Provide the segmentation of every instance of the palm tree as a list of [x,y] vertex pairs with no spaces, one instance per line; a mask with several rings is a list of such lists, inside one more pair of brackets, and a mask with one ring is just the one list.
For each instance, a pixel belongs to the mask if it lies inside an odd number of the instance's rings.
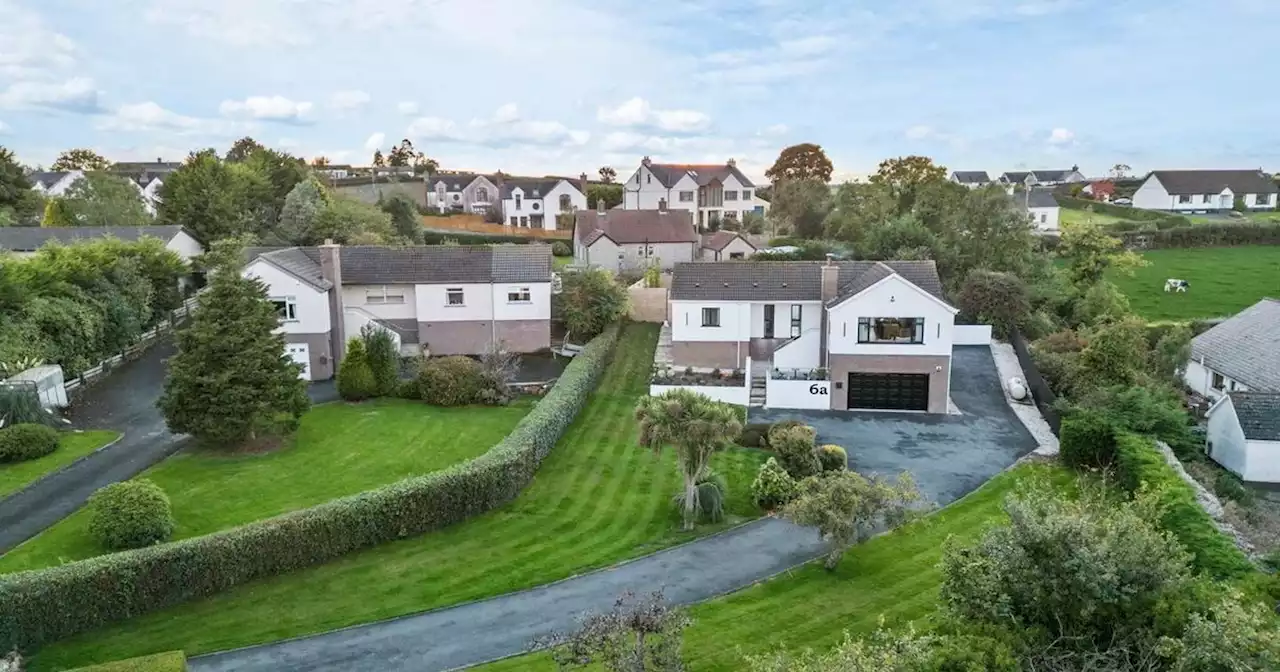
[[659,454],[666,445],[674,450],[684,483],[683,508],[683,523],[685,531],[693,529],[699,508],[698,483],[709,473],[709,461],[714,452],[721,449],[739,435],[742,427],[738,411],[731,405],[714,401],[704,395],[682,389],[676,389],[659,396],[642,398],[636,408],[636,416],[640,429],[640,444]]

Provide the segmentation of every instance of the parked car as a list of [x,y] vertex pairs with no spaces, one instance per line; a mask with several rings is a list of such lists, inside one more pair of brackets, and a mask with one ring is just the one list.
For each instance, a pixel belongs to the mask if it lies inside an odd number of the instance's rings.
[[1115,205],[1126,206],[1132,206],[1132,200],[1128,198],[1118,198],[1111,202]]

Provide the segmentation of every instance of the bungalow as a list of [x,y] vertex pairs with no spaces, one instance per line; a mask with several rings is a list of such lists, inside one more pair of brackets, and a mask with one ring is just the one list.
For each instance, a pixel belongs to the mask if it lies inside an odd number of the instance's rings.
[[954,171],[949,178],[953,182],[972,189],[983,187],[991,183],[991,179],[986,171]]
[[1233,391],[1222,396],[1209,410],[1206,440],[1206,450],[1211,458],[1247,482],[1280,483],[1280,392],[1253,392]]
[[83,171],[77,170],[70,171],[44,171],[34,172],[29,175],[28,179],[32,185],[32,189],[47,197],[62,197],[71,186],[83,176]]
[[1014,192],[1010,197],[1016,209],[1026,213],[1029,219],[1039,232],[1058,232],[1060,227],[1060,207],[1051,188],[1033,187],[1028,189]]
[[575,263],[605,268],[613,272],[642,270],[653,263],[664,269],[672,269],[677,263],[695,261],[702,241],[693,226],[692,212],[685,210],[672,210],[663,208],[652,210],[604,210],[601,200],[594,211],[580,210],[575,215],[574,238]]
[[758,249],[738,232],[721,230],[716,232],[702,235],[701,240],[700,259],[708,261],[735,260],[746,259],[754,255]]
[[1084,182],[1088,179],[1080,172],[1078,166],[1073,166],[1069,169],[1036,170],[1028,171],[1015,171],[1003,173],[998,180],[1002,183],[1009,186],[1052,186],[1073,183]]
[[1280,299],[1264,298],[1259,302],[1194,338],[1191,343],[1191,355],[1184,374],[1184,381],[1189,388],[1206,397],[1215,399],[1234,391],[1280,392],[1280,322]]
[[140,227],[0,227],[0,251],[8,251],[19,257],[33,256],[47,242],[54,241],[64,244],[70,244],[78,241],[111,238],[134,242],[146,237],[156,238],[164,242],[166,247],[179,255],[185,261],[204,253],[203,247],[193,236],[180,226],[157,225]]
[[1133,207],[1178,212],[1199,212],[1232,210],[1237,199],[1242,200],[1244,207],[1251,210],[1274,210],[1277,206],[1277,195],[1280,191],[1271,176],[1259,170],[1165,170],[1152,172],[1133,195]]

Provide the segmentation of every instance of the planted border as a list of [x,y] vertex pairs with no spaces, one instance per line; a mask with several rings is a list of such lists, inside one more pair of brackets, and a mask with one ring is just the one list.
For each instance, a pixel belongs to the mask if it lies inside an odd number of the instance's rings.
[[539,465],[577,415],[605,368],[620,332],[615,325],[593,340],[569,365],[556,385],[509,435],[483,455],[456,466],[294,512],[196,538],[87,559],[61,566],[0,577],[0,650],[29,649],[99,627],[264,578],[323,563],[355,551],[451,525],[511,501],[530,483]]

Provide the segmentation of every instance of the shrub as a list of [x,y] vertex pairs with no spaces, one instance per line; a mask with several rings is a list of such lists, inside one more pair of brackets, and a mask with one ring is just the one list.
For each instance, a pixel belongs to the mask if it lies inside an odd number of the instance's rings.
[[767,511],[776,510],[790,501],[795,496],[797,488],[796,482],[778,462],[776,458],[770,457],[760,468],[751,486],[753,499],[758,506]]
[[1182,248],[1251,245],[1280,245],[1280,223],[1261,223],[1249,221],[1216,224],[1204,224],[1147,232],[1124,233],[1122,237],[1126,246],[1143,246],[1149,249]]
[[1228,499],[1244,506],[1251,506],[1254,502],[1253,494],[1236,475],[1225,470],[1220,470],[1215,477],[1213,488],[1216,495],[1222,498]]
[[1005,337],[1026,320],[1031,310],[1030,301],[1025,283],[1016,275],[976,269],[968,275],[957,298],[957,306],[969,317],[992,325],[997,336]]
[[1115,460],[1116,451],[1115,426],[1100,414],[1090,411],[1080,411],[1062,420],[1060,431],[1060,457],[1065,464],[1076,469],[1108,468]]
[[298,511],[200,537],[87,559],[37,571],[0,575],[0,649],[29,648],[254,581],[322,563],[362,549],[448,526],[512,501],[532,479],[538,467],[582,407],[606,366],[618,334],[614,327],[592,341],[569,364],[553,389],[520,421],[511,433],[486,453],[462,464]]
[[44,425],[25,423],[0,429],[0,463],[32,460],[52,453],[57,449],[59,438],[57,431]]
[[347,351],[341,362],[337,376],[337,389],[342,399],[349,401],[360,401],[375,396],[376,384],[366,356],[363,341],[357,338],[351,338],[347,344]]
[[[698,501],[697,501],[699,520],[712,523],[722,522],[724,516],[724,509],[728,488],[726,479],[718,473],[709,469],[696,483]],[[685,493],[682,491],[672,498],[678,509],[683,510]]]
[[1191,567],[1216,579],[1230,579],[1242,577],[1254,571],[1253,565],[1231,540],[1217,529],[1212,520],[1198,503],[1191,486],[1181,479],[1154,446],[1151,439],[1129,433],[1121,433],[1115,440],[1116,468],[1119,483],[1130,493],[1137,493],[1145,487],[1153,492],[1159,503],[1160,527],[1174,535],[1184,548],[1193,553]]
[[398,382],[395,394],[397,398],[409,400],[420,401],[421,397],[418,380],[413,379],[411,380],[403,380]]
[[798,420],[780,420],[769,425],[766,434],[767,438],[772,437],[777,432],[778,432],[795,427],[801,427],[805,426],[804,423]]
[[558,257],[570,257],[573,253],[569,245],[563,241],[556,241],[552,243],[552,255]]
[[360,339],[363,343],[365,357],[373,381],[374,396],[390,396],[396,393],[399,382],[400,357],[391,333],[383,328],[377,328],[372,325],[367,325],[361,330]]
[[480,364],[474,360],[463,356],[450,356],[427,359],[422,364],[417,377],[420,398],[427,403],[440,406],[458,406],[476,403],[483,386],[482,370]]
[[0,387],[0,426],[8,427],[19,424],[33,424],[54,425],[57,420],[53,415],[43,407],[37,392],[32,386],[16,385],[5,385]]
[[88,501],[90,516],[89,531],[103,547],[114,551],[145,547],[167,540],[172,534],[175,525],[168,497],[159,486],[146,479],[137,479],[109,485],[96,491]]
[[821,473],[821,465],[817,456],[815,442],[816,436],[812,427],[802,426],[796,426],[770,432],[769,441],[781,464],[794,479],[799,480]]
[[768,448],[768,433],[770,425],[763,423],[755,423],[745,425],[736,442],[740,446],[752,448]]
[[590,338],[601,332],[609,325],[616,322],[626,314],[628,296],[625,287],[608,272],[602,269],[596,268],[561,273],[562,291],[554,296],[555,305],[553,312],[558,311],[571,337]]
[[848,458],[846,450],[839,445],[827,444],[819,447],[816,453],[820,466],[822,472],[839,471],[844,470],[848,468]]

